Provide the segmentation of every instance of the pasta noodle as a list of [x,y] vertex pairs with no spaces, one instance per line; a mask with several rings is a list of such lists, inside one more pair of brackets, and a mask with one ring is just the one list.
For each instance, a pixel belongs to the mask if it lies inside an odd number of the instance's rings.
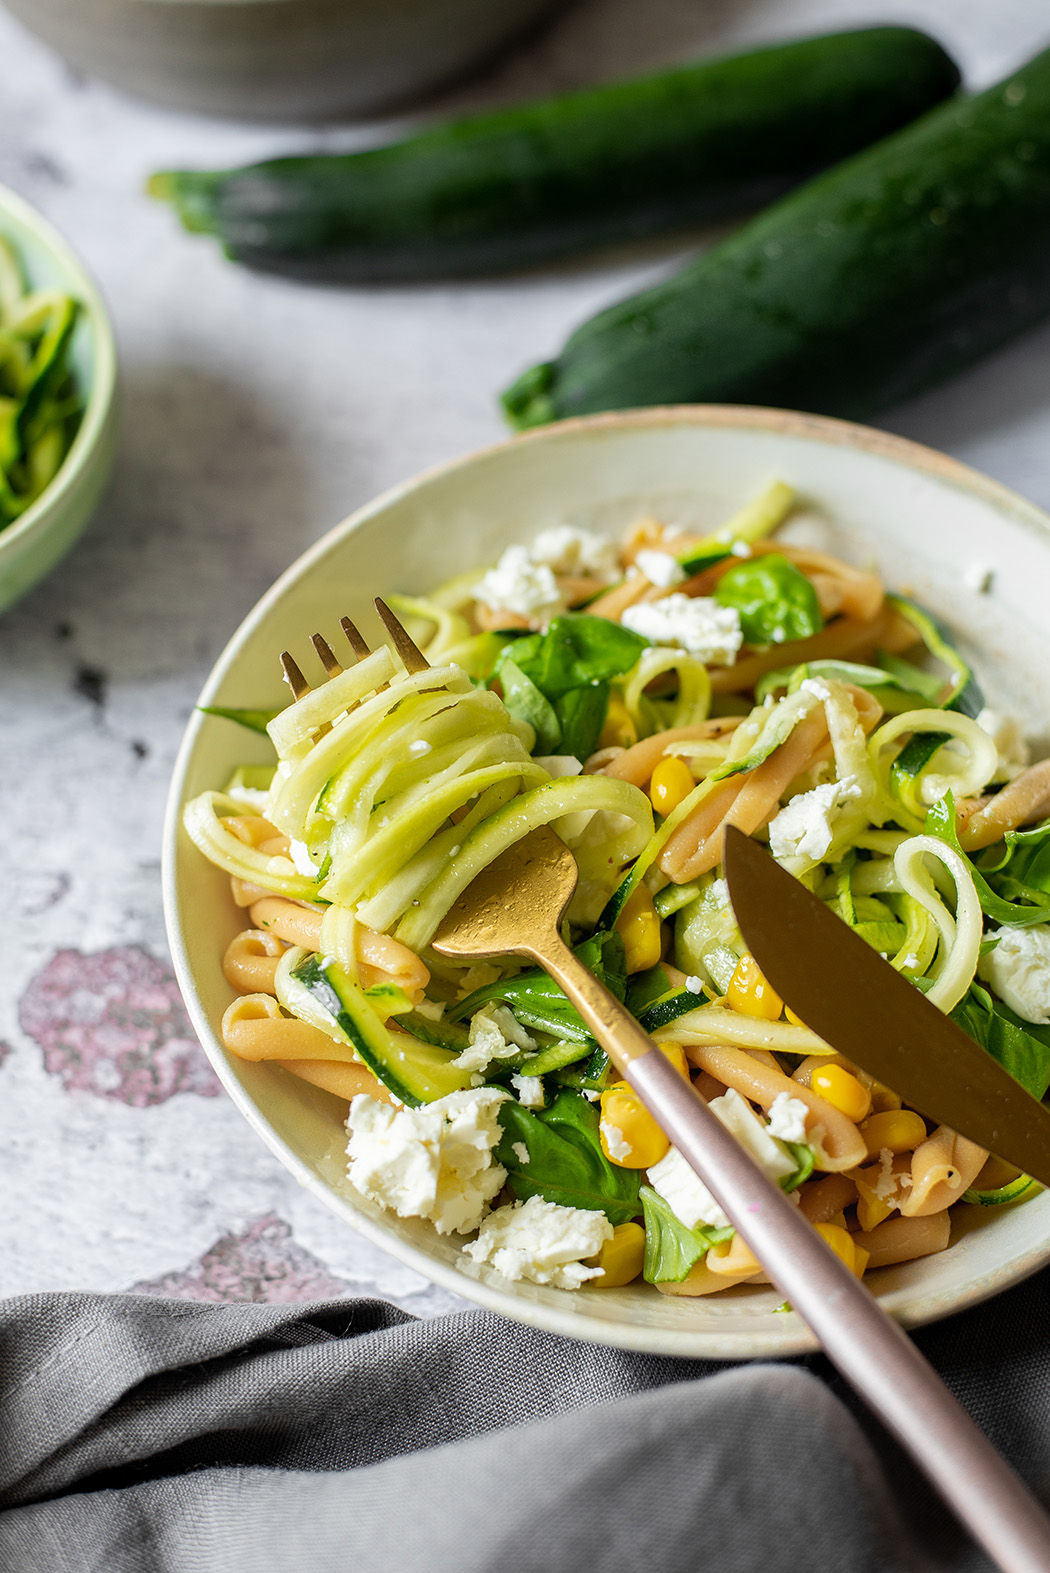
[[239,932],[230,943],[223,957],[223,973],[231,986],[245,993],[260,992],[270,994],[275,993],[274,982],[278,959],[284,949],[276,937],[256,928]]

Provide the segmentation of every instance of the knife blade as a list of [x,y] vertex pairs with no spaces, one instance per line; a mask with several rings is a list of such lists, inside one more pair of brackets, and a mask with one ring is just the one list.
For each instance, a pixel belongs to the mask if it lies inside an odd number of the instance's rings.
[[961,1134],[1045,1184],[1050,1186],[1050,1110],[1025,1090],[1000,1065],[772,857],[767,849],[734,827],[726,827],[724,862],[731,902],[743,938],[771,987],[813,1032],[857,1066],[884,1083],[919,1113]]

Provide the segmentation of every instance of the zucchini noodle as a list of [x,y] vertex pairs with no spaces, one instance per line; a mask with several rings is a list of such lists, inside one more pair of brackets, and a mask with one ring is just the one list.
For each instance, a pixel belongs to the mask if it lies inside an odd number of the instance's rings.
[[[879,795],[870,817],[879,825],[893,819],[914,831],[922,830],[926,808],[949,790],[960,797],[976,796],[995,774],[998,764],[998,753],[994,740],[973,720],[961,713],[937,709],[904,711],[885,722],[868,741],[868,757]],[[907,734],[947,733],[945,742],[922,769],[896,793],[891,786],[891,773],[895,756],[888,755],[889,746]],[[957,745],[949,751],[948,739]]]
[[[644,653],[624,681],[623,698],[625,706],[641,737],[662,731],[699,724],[708,718],[711,698],[711,681],[706,667],[694,657],[679,649],[655,647]],[[678,674],[678,691],[674,700],[663,700],[647,695],[644,691],[654,679],[670,671]]]
[[[668,1143],[553,980],[518,957],[453,962],[429,948],[441,921],[475,878],[506,850],[545,824],[571,849],[579,877],[562,920],[566,939],[786,1190],[856,1272],[946,1248],[949,1210],[964,1196],[999,1197],[981,1149],[926,1119],[821,1039],[770,988],[737,923],[720,863],[728,824],[769,844],[770,854],[977,1041],[1015,1055],[1036,1097],[1050,1087],[1050,1043],[1024,1028],[1050,1013],[1039,999],[1025,1018],[1014,1010],[1045,950],[1050,1000],[1050,822],[1014,835],[1050,803],[1050,761],[997,792],[997,743],[967,714],[978,692],[969,668],[928,613],[886,595],[878,578],[817,551],[763,540],[794,506],[791,490],[779,482],[717,532],[689,536],[646,518],[616,554],[591,534],[559,526],[501,559],[497,608],[476,598],[481,569],[423,596],[390,596],[432,665],[412,674],[386,646],[301,697],[267,723],[276,766],[244,768],[185,807],[185,829],[201,851],[228,875],[241,918],[221,961],[226,982],[241,993],[223,1017],[226,1050],[350,1103],[350,1181],[381,1205],[456,1230],[444,1214],[404,1199],[415,1148],[397,1157],[380,1185],[378,1130],[429,1131],[428,1166],[446,1116],[478,1140],[479,1195],[460,1209],[477,1263],[500,1190],[570,1215],[580,1194],[631,1238],[637,1272],[666,1294],[705,1294],[763,1279],[760,1266],[690,1193]],[[1031,936],[1023,972],[1004,983],[1010,1011],[989,990],[1009,965],[1007,946],[975,983],[986,918]],[[208,725],[263,725],[272,711],[214,711]],[[644,596],[652,641],[618,621]],[[952,675],[944,684],[915,663],[932,654]],[[605,1246],[592,1265],[576,1264],[601,1286]],[[982,846],[999,842],[972,862],[958,847]]]
[[[894,868],[901,888],[923,908],[936,925],[941,941],[941,955],[937,965],[934,984],[926,997],[945,1012],[950,1011],[967,991],[974,976],[980,951],[983,928],[982,908],[966,860],[935,836],[916,836],[900,846],[894,855]],[[924,860],[927,855],[938,859],[950,873],[956,888],[956,913],[951,915],[938,894]]]

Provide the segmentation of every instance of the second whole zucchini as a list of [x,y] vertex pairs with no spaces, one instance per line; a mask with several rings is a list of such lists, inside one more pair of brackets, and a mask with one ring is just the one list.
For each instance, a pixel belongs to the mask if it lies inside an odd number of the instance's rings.
[[516,267],[588,246],[652,233],[668,227],[720,218],[760,205],[819,170],[903,126],[955,91],[959,71],[937,42],[905,27],[880,27],[793,41],[453,121],[387,147],[353,153],[290,157],[224,172],[176,171],[157,174],[150,181],[150,193],[173,204],[186,229],[216,235],[231,258],[250,266],[309,279],[360,282],[475,274]]
[[863,419],[953,374],[1050,313],[1050,49],[999,84],[972,98],[954,100],[791,193],[667,281],[599,313],[573,333],[556,360],[529,369],[502,397],[505,410],[515,428],[609,409],[692,403],[758,404]]

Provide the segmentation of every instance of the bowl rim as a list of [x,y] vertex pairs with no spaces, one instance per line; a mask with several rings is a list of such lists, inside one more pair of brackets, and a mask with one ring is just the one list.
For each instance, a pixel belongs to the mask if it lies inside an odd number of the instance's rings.
[[53,510],[77,488],[104,434],[116,397],[118,358],[114,331],[105,302],[91,274],[64,236],[33,205],[8,186],[0,182],[0,217],[12,219],[15,228],[25,231],[44,246],[70,276],[71,292],[84,310],[91,329],[94,366],[83,413],[71,446],[54,478],[26,511],[0,532],[0,552],[16,543],[23,544],[36,528],[46,525]]
[[[437,1285],[483,1308],[567,1337],[644,1353],[711,1359],[788,1358],[820,1349],[818,1341],[803,1322],[771,1352],[746,1326],[692,1334],[613,1319],[580,1321],[573,1309],[518,1298],[511,1283],[504,1289],[462,1272],[388,1231],[381,1217],[371,1218],[317,1175],[271,1125],[235,1074],[199,1000],[184,943],[175,870],[186,777],[205,717],[198,707],[209,702],[249,639],[289,588],[340,542],[384,510],[431,483],[517,446],[572,440],[578,434],[611,429],[664,428],[679,425],[772,432],[850,448],[921,471],[1013,514],[1020,524],[1050,545],[1050,514],[1001,483],[957,459],[907,438],[837,418],[757,406],[673,405],[610,412],[574,418],[524,432],[441,463],[385,490],[332,527],[290,564],[241,621],[210,670],[190,718],[173,767],[163,826],[162,893],[165,921],[176,977],[193,1027],[220,1081],[248,1122],[299,1183],[368,1240]],[[889,1312],[905,1327],[917,1327],[967,1310],[1025,1279],[1050,1261],[1050,1237],[1001,1267],[977,1276],[946,1303],[943,1291],[918,1295],[909,1306]]]

